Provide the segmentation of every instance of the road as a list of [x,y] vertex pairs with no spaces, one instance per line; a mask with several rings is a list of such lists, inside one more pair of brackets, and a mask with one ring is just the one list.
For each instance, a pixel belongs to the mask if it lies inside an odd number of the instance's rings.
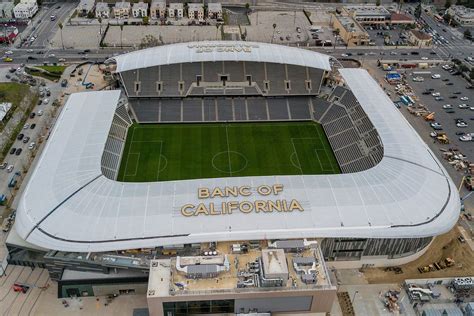
[[[22,37],[34,35],[38,37],[36,39],[30,46],[30,48],[38,48],[43,49],[48,47],[49,42],[58,30],[58,22],[65,24],[68,17],[77,3],[73,2],[58,2],[57,4],[53,4],[50,6],[42,6],[41,10],[34,18],[30,26],[23,32]],[[53,15],[57,18],[53,21],[50,20]],[[60,9],[56,9],[59,5]]]
[[444,37],[449,43],[442,43],[439,45],[435,45],[435,49],[439,51],[443,57],[448,57],[461,59],[461,60],[468,56],[472,56],[474,51],[474,44],[470,41],[463,38],[463,34],[456,29],[446,25],[445,23],[440,23],[435,20],[432,16],[424,12],[422,14],[422,18],[429,27],[437,32],[439,35]]

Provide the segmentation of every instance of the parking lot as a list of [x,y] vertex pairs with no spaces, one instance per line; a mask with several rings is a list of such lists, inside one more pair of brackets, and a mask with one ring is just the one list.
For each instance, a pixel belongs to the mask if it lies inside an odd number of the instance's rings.
[[[412,81],[413,75],[409,76],[410,80],[409,84],[413,89],[419,99],[419,102],[427,106],[429,110],[435,112],[435,121],[441,124],[443,130],[447,135],[450,140],[450,146],[458,146],[464,154],[468,156],[468,159],[474,160],[474,147],[472,143],[464,143],[459,140],[460,136],[455,133],[474,133],[474,89],[466,89],[467,83],[461,76],[455,76],[440,67],[430,69],[430,73],[416,75],[424,78],[424,82],[416,82]],[[457,127],[454,119],[461,119],[467,123],[467,127]],[[439,93],[442,100],[436,101],[432,94],[435,93]],[[430,77],[434,74],[440,74],[440,79],[434,79]],[[463,109],[459,108],[460,103],[468,105]],[[427,121],[426,124],[426,130],[432,131]],[[452,110],[442,108],[447,105],[451,105]],[[469,100],[460,100],[466,96]],[[428,90],[433,88],[433,92]],[[425,94],[429,91],[431,94]]]
[[[305,43],[309,38],[309,33],[310,23],[302,11],[255,11],[248,16],[252,25],[241,27],[247,31],[247,40],[261,42],[272,42],[276,44],[301,43]],[[301,28],[299,33],[296,28]],[[276,26],[274,30],[273,27],[274,23]]]
[[145,36],[150,35],[154,36],[160,43],[167,44],[182,42],[212,40],[221,39],[221,29],[217,30],[216,26],[132,26],[128,25],[123,28],[122,35],[119,26],[110,26],[103,42],[110,47],[120,47],[122,42],[124,46],[130,47],[131,46],[138,47]]
[[[467,212],[471,211],[474,207],[474,196],[466,189],[461,186],[461,182],[466,173],[466,169],[456,170],[450,162],[443,158],[443,152],[452,149],[456,149],[467,157],[466,160],[470,161],[474,161],[474,142],[462,142],[458,139],[463,135],[456,135],[456,133],[470,133],[474,132],[474,111],[469,108],[465,109],[459,109],[458,105],[464,103],[470,106],[474,106],[474,89],[466,89],[468,82],[458,75],[453,75],[441,68],[442,64],[436,67],[425,69],[415,69],[399,70],[399,73],[406,75],[408,84],[413,90],[416,100],[416,104],[421,104],[427,107],[428,111],[435,111],[434,118],[442,127],[441,132],[445,132],[450,142],[449,144],[442,144],[430,137],[430,133],[434,131],[430,125],[431,121],[426,121],[423,117],[410,114],[407,107],[401,104],[400,111],[411,125],[415,128],[420,136],[427,144],[437,157],[448,172],[456,186],[460,186],[460,195],[464,203]],[[395,85],[389,85],[384,78],[387,73],[377,66],[372,62],[365,63],[369,68],[369,72],[378,80],[394,102],[400,101],[400,96],[396,94]],[[434,89],[429,93],[438,92],[444,99],[440,101],[436,101],[432,95],[421,94],[429,89]],[[468,126],[461,128],[456,126],[455,118],[464,120]],[[454,113],[448,113],[442,107],[447,104],[453,105]],[[413,82],[413,72],[416,72],[415,76],[420,76],[424,78],[424,82]],[[440,79],[434,79],[430,77],[434,74],[440,74]],[[463,96],[468,97],[467,102],[459,99]],[[457,96],[453,100],[450,96]],[[447,85],[450,81],[453,85]],[[462,92],[459,94],[453,94],[456,92]]]
[[384,46],[385,44],[384,38],[388,36],[388,41],[391,46],[395,45],[408,45],[405,36],[402,35],[403,30],[397,26],[393,26],[389,29],[383,28],[382,26],[374,27],[369,27],[365,27],[365,28],[370,37],[370,40],[374,42],[376,46]]

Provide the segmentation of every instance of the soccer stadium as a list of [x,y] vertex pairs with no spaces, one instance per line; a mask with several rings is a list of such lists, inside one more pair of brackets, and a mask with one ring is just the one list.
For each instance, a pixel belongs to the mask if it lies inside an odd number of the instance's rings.
[[240,241],[317,240],[324,260],[357,262],[361,264],[389,265],[391,260],[408,261],[424,251],[435,236],[450,230],[456,222],[460,209],[458,191],[440,162],[396,108],[374,79],[365,70],[335,67],[329,56],[303,49],[262,43],[217,41],[166,45],[133,52],[111,58],[107,63],[118,83],[113,90],[72,94],[62,111],[21,197],[14,229],[7,242],[11,255],[10,262],[46,266],[57,280],[71,259],[82,269],[106,271],[111,266],[117,267],[119,260],[113,261],[108,255],[133,249],[153,249],[161,254],[172,248],[174,254],[191,249],[196,244]]

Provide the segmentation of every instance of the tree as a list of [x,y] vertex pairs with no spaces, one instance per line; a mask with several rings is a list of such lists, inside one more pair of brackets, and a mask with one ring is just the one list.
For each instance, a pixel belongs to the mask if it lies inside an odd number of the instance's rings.
[[124,27],[122,23],[120,26],[120,40],[121,48],[123,48],[123,43],[122,39],[123,27]]
[[422,10],[421,1],[420,1],[415,9],[414,14],[414,15],[418,20],[421,16]]
[[216,39],[219,40],[218,36],[219,24],[216,24]]
[[248,3],[245,4],[246,12],[248,13],[249,12],[250,4]]
[[399,0],[398,13],[401,13],[404,1],[405,0]]
[[376,6],[380,6],[381,4],[381,0],[376,0]]
[[60,22],[58,22],[58,27],[60,28],[60,32],[62,47],[63,51],[65,48],[64,49],[63,35],[63,31],[62,33],[63,28],[63,24]]
[[148,25],[149,23],[149,17],[148,16],[144,16],[142,19],[142,21],[144,25]]
[[94,12],[93,11],[89,11],[87,14],[87,18],[90,19],[91,19],[95,18]]
[[470,71],[470,75],[469,75],[471,79],[474,79],[474,69]]
[[470,70],[469,69],[466,65],[462,64],[459,66],[459,70],[462,72],[466,72]]
[[448,9],[451,5],[451,0],[447,0],[445,3],[445,8]]
[[275,30],[277,26],[277,24],[275,23],[272,25],[273,29],[272,39],[271,42],[273,43],[274,38]]
[[140,45],[139,44],[140,49],[152,47],[158,46],[160,43],[158,39],[152,35],[146,35],[146,36],[142,38]]
[[470,30],[468,29],[467,28],[464,32],[464,36],[465,38],[470,40],[472,39],[472,35]]

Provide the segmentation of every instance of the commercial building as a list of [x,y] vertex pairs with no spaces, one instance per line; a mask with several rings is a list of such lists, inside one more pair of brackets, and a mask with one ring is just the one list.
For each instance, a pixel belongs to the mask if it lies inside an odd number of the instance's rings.
[[184,10],[183,3],[169,3],[168,12],[168,17],[170,18],[174,18],[179,19],[184,17]]
[[364,28],[360,25],[358,21],[351,16],[336,15],[332,15],[331,20],[332,27],[337,30],[339,36],[344,42],[348,47],[369,45],[370,39],[369,35]]
[[188,18],[192,20],[204,21],[204,5],[201,3],[188,3],[188,9],[187,7],[188,13]]
[[410,30],[408,33],[408,41],[411,45],[419,47],[428,47],[432,46],[432,39],[431,35],[422,31],[416,30]]
[[130,2],[122,1],[120,2],[116,2],[113,8],[114,17],[118,19],[128,19],[130,15],[131,6]]
[[10,2],[6,1],[7,2],[0,2],[0,18],[9,19],[10,19],[13,17],[13,13],[14,7],[15,7],[14,2]]
[[398,25],[409,24],[407,25],[413,24],[415,23],[414,19],[407,15],[398,13],[391,13],[390,22],[390,24],[394,25]]
[[385,24],[390,21],[391,15],[389,11],[385,7],[381,6],[367,5],[369,6],[347,6],[343,7],[342,11],[346,13],[347,15],[351,16],[360,23],[363,24],[373,25],[376,24]]
[[459,5],[453,5],[448,8],[447,12],[452,18],[455,21],[460,25],[463,26],[474,26],[474,9],[470,8],[466,8],[465,6]]
[[140,18],[147,17],[148,15],[148,3],[143,2],[139,1],[141,2],[135,3],[133,5],[132,10],[132,14],[134,18]]
[[110,9],[108,5],[108,3],[102,2],[98,2],[96,5],[95,10],[95,14],[96,18],[109,19],[110,17]]
[[[194,314],[225,313],[235,314],[255,312],[277,314],[282,313],[330,313],[336,294],[336,286],[331,283],[324,261],[316,242],[299,253],[286,252],[281,249],[251,249],[244,254],[232,254],[232,244],[225,243],[229,250],[214,256],[177,257],[172,259],[151,260],[147,297],[150,315],[170,315],[177,316]],[[234,244],[235,247],[243,244]]]
[[150,17],[153,19],[162,19],[166,18],[166,0],[153,0],[151,4],[150,11]]
[[37,0],[21,0],[14,8],[14,10],[13,10],[15,18],[20,19],[29,19],[33,17],[36,13],[38,11],[38,7],[36,1]]

